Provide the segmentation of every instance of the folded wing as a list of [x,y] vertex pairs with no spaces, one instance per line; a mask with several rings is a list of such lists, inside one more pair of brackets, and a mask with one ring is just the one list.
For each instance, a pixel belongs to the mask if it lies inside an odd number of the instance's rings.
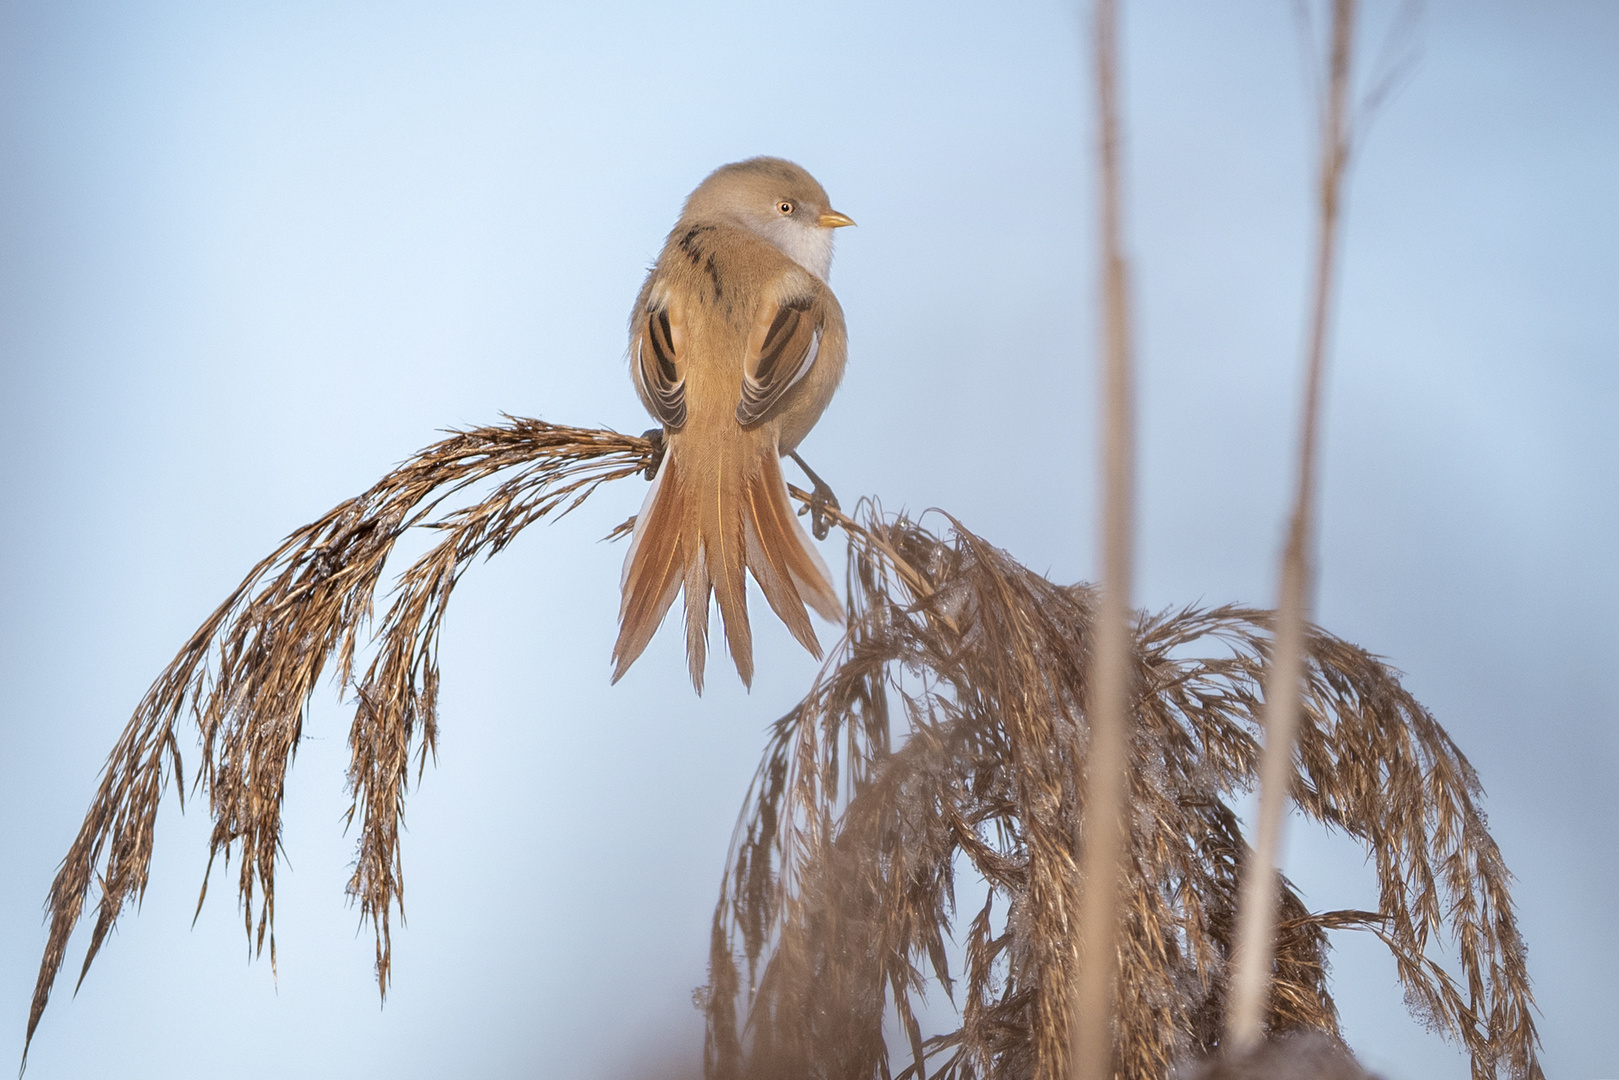
[[645,403],[656,418],[670,431],[679,431],[686,423],[685,380],[677,343],[680,337],[666,307],[656,306],[644,311],[635,341],[635,354],[632,373]]
[[741,395],[736,410],[736,419],[746,429],[769,419],[785,394],[808,374],[816,361],[825,314],[822,301],[812,293],[763,305],[750,336]]

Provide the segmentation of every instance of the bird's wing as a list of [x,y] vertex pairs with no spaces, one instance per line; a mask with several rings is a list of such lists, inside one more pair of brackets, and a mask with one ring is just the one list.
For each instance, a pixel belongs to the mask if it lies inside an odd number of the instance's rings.
[[678,344],[681,337],[678,326],[673,322],[667,306],[650,306],[641,316],[635,342],[635,354],[632,372],[643,399],[656,418],[670,431],[681,430],[686,420],[685,380],[682,372]]
[[744,378],[735,418],[744,427],[750,427],[769,418],[781,398],[811,370],[818,355],[821,331],[825,321],[825,303],[815,290],[807,293],[762,304],[749,339]]

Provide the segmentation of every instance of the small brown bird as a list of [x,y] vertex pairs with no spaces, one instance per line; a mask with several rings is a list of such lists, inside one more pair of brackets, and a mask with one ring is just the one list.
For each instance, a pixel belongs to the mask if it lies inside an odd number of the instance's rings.
[[720,167],[691,193],[637,299],[630,321],[630,368],[641,400],[663,427],[666,452],[640,513],[623,570],[619,635],[613,652],[615,683],[643,651],[682,587],[685,595],[687,651],[692,683],[701,693],[706,657],[710,593],[716,594],[730,651],[744,685],[752,683],[752,637],[747,614],[745,572],[751,572],[771,607],[812,655],[822,655],[805,603],[829,620],[842,621],[843,611],[826,565],[793,515],[780,465],[819,419],[843,375],[847,338],[841,309],[826,282],[832,258],[833,230],[854,222],[830,207],[826,192],[803,168],[785,160],[762,157]]

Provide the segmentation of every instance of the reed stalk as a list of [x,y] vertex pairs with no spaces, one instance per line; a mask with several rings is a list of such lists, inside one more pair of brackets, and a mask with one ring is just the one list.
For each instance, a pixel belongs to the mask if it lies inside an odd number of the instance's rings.
[[1264,1011],[1274,958],[1277,894],[1276,866],[1282,831],[1294,781],[1294,752],[1300,712],[1304,630],[1311,608],[1318,434],[1322,391],[1340,229],[1342,192],[1349,151],[1348,115],[1356,0],[1334,0],[1330,47],[1330,74],[1321,122],[1316,225],[1317,232],[1296,471],[1296,489],[1281,566],[1275,645],[1265,687],[1265,749],[1260,773],[1261,791],[1253,854],[1244,866],[1232,980],[1232,1004],[1227,1016],[1227,1051],[1236,1055],[1253,1050],[1264,1037]]
[[1072,1080],[1109,1080],[1113,1074],[1114,992],[1118,954],[1115,942],[1122,856],[1126,846],[1131,700],[1130,607],[1134,538],[1134,421],[1127,269],[1122,242],[1118,86],[1118,13],[1116,0],[1097,0],[1094,11],[1093,46],[1097,100],[1102,359],[1102,472],[1101,529],[1102,571],[1087,711],[1090,743],[1086,758],[1079,914],[1079,965],[1070,1026]]

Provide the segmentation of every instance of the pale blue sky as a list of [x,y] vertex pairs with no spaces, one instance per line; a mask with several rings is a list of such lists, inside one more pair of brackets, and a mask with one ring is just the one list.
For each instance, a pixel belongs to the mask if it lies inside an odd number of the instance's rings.
[[[248,4],[214,3],[0,3],[0,499],[0,1062],[16,1059],[43,934],[38,907],[89,800],[100,763],[150,680],[245,570],[290,530],[362,488],[447,426],[496,421],[500,411],[636,431],[648,426],[622,368],[625,313],[684,195],[714,165],[764,152],[800,160],[861,226],[841,233],[834,278],[853,342],[846,386],[803,450],[846,500],[873,492],[893,508],[938,506],[1060,581],[1093,574],[1093,345],[1088,87],[1078,13],[1061,4]],[[1619,1077],[1611,1025],[1619,1005],[1619,783],[1615,531],[1619,524],[1619,6],[1447,0],[1428,5],[1413,77],[1376,118],[1353,175],[1325,438],[1320,621],[1392,660],[1481,771],[1494,831],[1514,872],[1552,1077]],[[205,814],[165,812],[145,908],[126,917],[75,1000],[64,979],[36,1038],[29,1077],[617,1077],[659,1046],[696,1055],[708,922],[729,832],[769,723],[805,689],[815,666],[778,627],[764,628],[752,695],[717,665],[701,701],[686,686],[678,634],[664,632],[618,688],[607,686],[621,549],[594,542],[641,499],[629,484],[467,574],[445,631],[441,755],[407,808],[408,929],[396,933],[394,991],[378,1010],[368,940],[342,899],[352,846],[341,830],[347,713],[320,695],[290,785],[278,911],[279,986],[265,963],[248,965],[227,877],[189,928],[205,847]],[[1309,96],[1288,2],[1126,3],[1130,244],[1138,276],[1142,427],[1140,603],[1269,601],[1287,484],[1308,244]],[[1350,1041],[1391,1080],[1467,1077],[1462,1056],[1409,1022],[1376,944],[1340,936],[1335,972]],[[1369,876],[1352,845],[1295,832],[1289,866],[1319,909],[1367,903]]]

